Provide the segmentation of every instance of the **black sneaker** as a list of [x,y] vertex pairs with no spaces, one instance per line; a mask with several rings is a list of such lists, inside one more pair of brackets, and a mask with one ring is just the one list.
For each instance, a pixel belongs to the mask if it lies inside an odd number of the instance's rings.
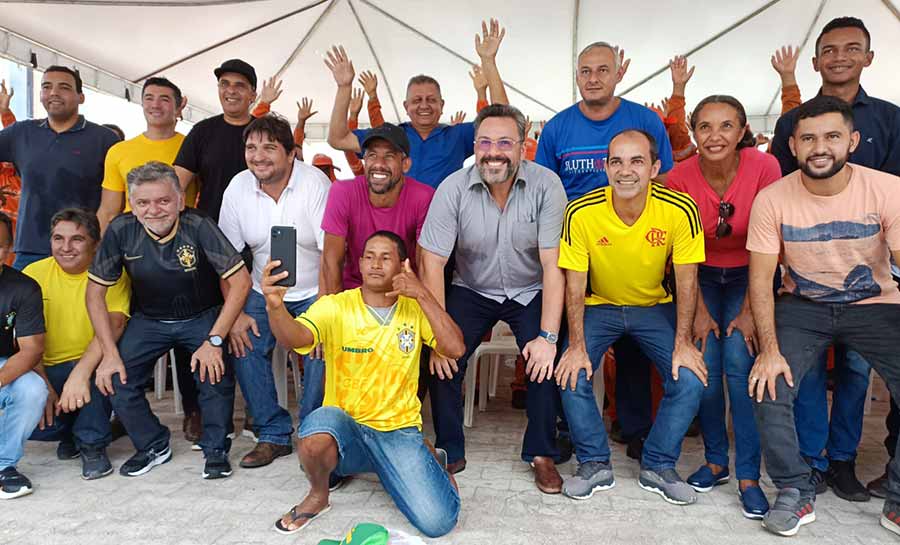
[[206,461],[202,476],[206,480],[219,479],[229,477],[232,473],[232,468],[228,459],[227,454],[223,453],[206,454]]
[[82,466],[82,478],[85,480],[95,480],[106,476],[112,473],[113,469],[109,459],[104,448],[91,448],[84,445],[81,450]]
[[32,484],[29,479],[17,471],[15,467],[10,466],[0,471],[0,499],[11,499],[26,495],[31,494],[33,490]]
[[56,453],[59,460],[69,460],[77,458],[80,456],[80,452],[72,440],[64,440],[58,444]]
[[857,502],[865,502],[870,501],[871,495],[864,485],[858,480],[855,474],[855,461],[836,461],[832,460],[826,475],[826,482],[832,489],[837,496],[848,501]]
[[828,489],[828,485],[825,473],[813,467],[810,474],[810,483],[815,486],[815,492],[817,496],[825,493]]
[[170,460],[172,455],[170,447],[167,444],[166,447],[158,452],[152,449],[145,451],[138,451],[120,467],[119,473],[123,476],[139,476],[147,473],[154,467],[165,463]]

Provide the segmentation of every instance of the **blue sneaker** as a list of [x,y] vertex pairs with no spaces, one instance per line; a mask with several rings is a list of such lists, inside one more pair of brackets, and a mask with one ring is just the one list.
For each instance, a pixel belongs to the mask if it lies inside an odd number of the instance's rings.
[[730,480],[730,475],[727,467],[717,474],[713,474],[711,469],[707,465],[703,465],[685,480],[692,488],[698,492],[707,492],[711,490],[716,486],[724,484]]
[[742,491],[738,487],[738,494],[741,501],[743,516],[749,519],[759,520],[763,519],[765,514],[769,511],[769,503],[763,491],[757,486],[751,486]]

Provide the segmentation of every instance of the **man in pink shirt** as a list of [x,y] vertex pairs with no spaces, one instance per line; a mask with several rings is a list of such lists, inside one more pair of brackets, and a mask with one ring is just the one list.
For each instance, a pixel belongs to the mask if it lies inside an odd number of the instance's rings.
[[[815,521],[815,484],[810,481],[811,468],[800,454],[794,417],[794,406],[804,374],[821,364],[827,347],[837,341],[860,354],[880,374],[896,399],[900,393],[900,338],[896,334],[896,325],[900,320],[900,295],[890,273],[890,257],[900,262],[900,199],[896,199],[898,177],[846,162],[861,140],[854,128],[852,106],[835,97],[821,95],[799,106],[789,146],[801,168],[763,190],[753,203],[746,246],[750,253],[750,289],[751,305],[761,350],[749,377],[749,392],[757,401],[754,408],[767,470],[779,491],[777,501],[763,520],[764,528],[783,536],[795,535],[801,525]],[[890,465],[888,491],[880,522],[886,529],[900,535],[900,459],[895,458]],[[784,286],[775,300],[770,283],[780,256],[784,269]]]
[[325,234],[322,270],[325,294],[337,293],[343,290],[358,287],[362,284],[358,260],[362,256],[366,239],[377,231],[385,230],[393,232],[402,238],[410,250],[410,262],[416,267],[415,251],[417,240],[434,193],[432,188],[405,175],[412,163],[409,155],[410,145],[404,130],[392,124],[387,123],[369,131],[361,146],[363,151],[364,175],[348,180],[335,182],[330,189],[322,223]]

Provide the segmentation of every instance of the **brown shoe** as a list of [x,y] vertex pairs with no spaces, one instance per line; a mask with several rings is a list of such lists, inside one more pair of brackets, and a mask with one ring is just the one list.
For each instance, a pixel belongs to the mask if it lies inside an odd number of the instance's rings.
[[547,457],[539,456],[533,459],[531,465],[534,469],[535,483],[538,489],[545,494],[557,494],[561,493],[563,482],[562,478],[557,470],[553,459]]
[[451,474],[456,474],[462,472],[466,467],[466,458],[461,459],[456,461],[457,462],[448,463],[446,467],[446,471]]
[[276,458],[288,455],[292,453],[292,449],[291,445],[278,445],[266,442],[259,442],[254,449],[242,458],[239,465],[243,468],[253,468],[262,467],[271,464]]
[[200,441],[202,432],[202,420],[200,411],[196,411],[191,413],[185,414],[183,422],[183,431],[185,440],[190,443],[196,443]]

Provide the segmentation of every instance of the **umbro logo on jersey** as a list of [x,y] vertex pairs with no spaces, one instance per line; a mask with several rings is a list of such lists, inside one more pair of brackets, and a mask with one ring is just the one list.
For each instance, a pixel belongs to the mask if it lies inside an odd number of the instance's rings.
[[603,236],[596,242],[597,245],[603,247],[607,247],[612,245],[612,244],[608,239],[607,237]]

